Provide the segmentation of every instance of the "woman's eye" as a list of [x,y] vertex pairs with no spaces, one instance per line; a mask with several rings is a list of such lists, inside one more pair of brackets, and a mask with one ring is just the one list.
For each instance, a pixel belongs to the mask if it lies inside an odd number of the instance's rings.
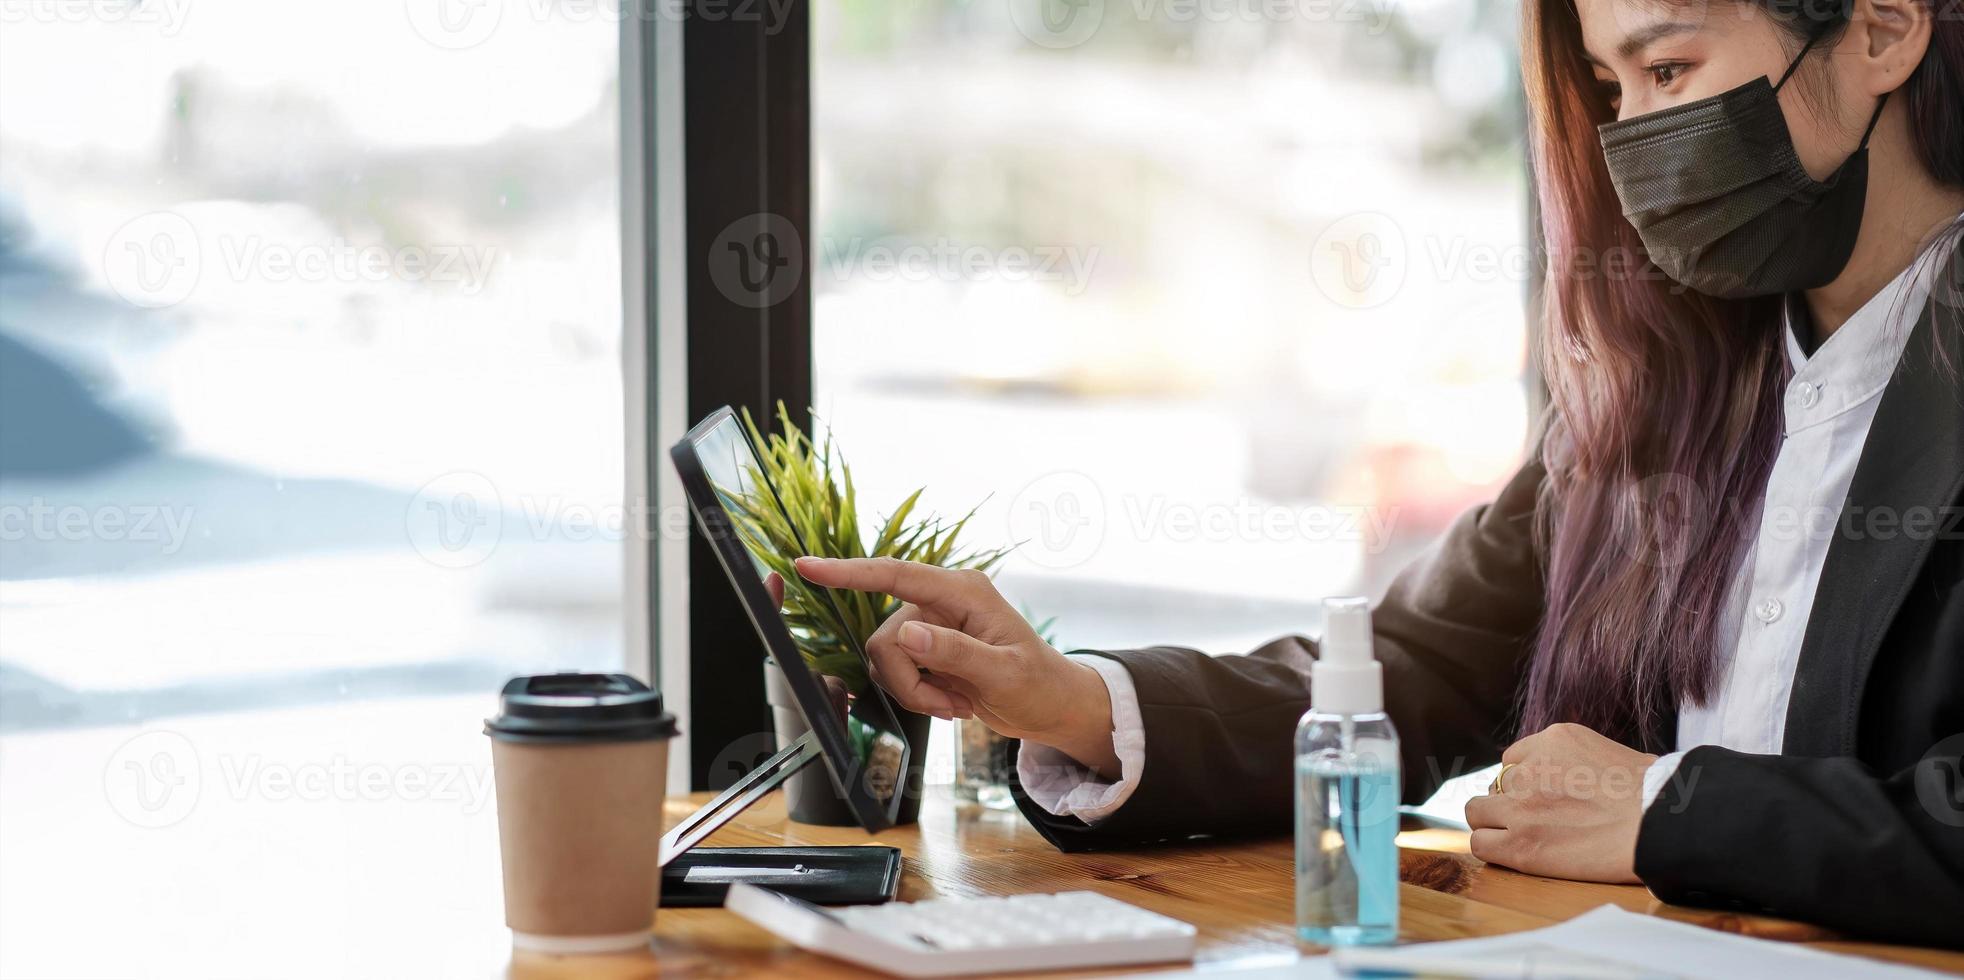
[[1651,75],[1656,86],[1661,89],[1669,88],[1683,73],[1689,66],[1680,62],[1668,62],[1656,64],[1646,67],[1645,71]]

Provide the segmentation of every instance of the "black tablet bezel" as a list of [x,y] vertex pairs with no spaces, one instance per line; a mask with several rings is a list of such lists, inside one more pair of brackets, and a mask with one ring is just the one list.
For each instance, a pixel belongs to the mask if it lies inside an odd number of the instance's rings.
[[[819,744],[833,782],[863,828],[872,833],[893,826],[906,793],[910,791],[906,777],[915,750],[900,727],[898,713],[878,685],[870,685],[855,698],[875,698],[892,723],[890,734],[901,741],[902,753],[891,797],[884,808],[866,785],[842,724],[835,717],[831,704],[799,652],[776,603],[771,598],[698,456],[698,443],[722,424],[733,424],[758,465],[758,476],[781,512],[783,505],[747,429],[727,405],[709,414],[669,451],[698,527],[711,547],[771,658],[781,670]],[[847,637],[863,661],[865,654],[855,637]]]

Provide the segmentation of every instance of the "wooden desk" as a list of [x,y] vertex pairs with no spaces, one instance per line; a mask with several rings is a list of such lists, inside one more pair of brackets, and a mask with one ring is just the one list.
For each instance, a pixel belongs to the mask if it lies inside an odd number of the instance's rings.
[[[956,805],[945,793],[931,793],[920,824],[869,836],[856,829],[820,828],[787,822],[779,795],[768,798],[710,840],[715,845],[846,844],[880,843],[900,847],[907,859],[900,900],[1089,889],[1193,923],[1200,929],[1199,963],[1275,962],[1299,955],[1293,932],[1293,854],[1287,839],[1075,855],[1057,852],[1018,815]],[[1485,865],[1467,854],[1465,833],[1417,828],[1402,835],[1401,935],[1406,942],[1460,938],[1539,928],[1606,904],[1760,937],[1804,942],[1835,951],[1917,964],[1964,975],[1964,953],[1839,941],[1822,929],[1778,920],[1663,905],[1641,887],[1588,884],[1539,878]],[[676,909],[658,914],[655,949],[648,954],[571,961],[514,953],[510,976],[729,977],[767,976],[838,977],[863,975],[844,963],[803,953],[722,909]],[[670,821],[683,816],[707,797],[671,803]]]

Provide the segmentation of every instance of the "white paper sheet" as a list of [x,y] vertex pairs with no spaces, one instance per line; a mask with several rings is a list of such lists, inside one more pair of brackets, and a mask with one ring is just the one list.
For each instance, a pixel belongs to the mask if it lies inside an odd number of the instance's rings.
[[1484,795],[1502,766],[1497,764],[1474,772],[1445,781],[1427,801],[1420,805],[1400,807],[1401,812],[1416,816],[1432,824],[1452,829],[1468,830],[1464,811],[1467,802],[1478,796]]
[[[1626,966],[1637,976],[1689,980],[1930,980],[1944,976],[1930,971],[1817,950],[1794,944],[1755,939],[1623,910],[1607,904],[1556,926],[1500,936],[1407,945],[1398,949],[1425,958],[1503,960],[1519,966],[1515,976],[1538,980],[1561,977],[1560,964],[1573,958],[1596,966]],[[1322,980],[1342,977],[1329,956],[1317,956],[1286,965],[1265,965],[1243,970],[1227,966],[1177,974],[1151,974],[1159,980],[1201,976],[1215,980]]]

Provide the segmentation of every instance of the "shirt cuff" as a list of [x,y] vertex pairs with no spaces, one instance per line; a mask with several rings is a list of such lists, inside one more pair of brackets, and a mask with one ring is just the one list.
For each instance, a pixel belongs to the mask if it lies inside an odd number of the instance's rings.
[[1076,818],[1090,825],[1115,813],[1131,796],[1143,771],[1145,735],[1136,690],[1128,671],[1116,660],[1096,655],[1074,655],[1069,659],[1093,668],[1105,683],[1110,700],[1113,723],[1113,746],[1120,765],[1120,779],[1110,783],[1056,748],[1026,741],[1018,751],[1018,779],[1030,800],[1052,815]]
[[1686,753],[1679,751],[1660,756],[1646,769],[1642,777],[1641,800],[1643,809],[1647,811],[1674,775]]

